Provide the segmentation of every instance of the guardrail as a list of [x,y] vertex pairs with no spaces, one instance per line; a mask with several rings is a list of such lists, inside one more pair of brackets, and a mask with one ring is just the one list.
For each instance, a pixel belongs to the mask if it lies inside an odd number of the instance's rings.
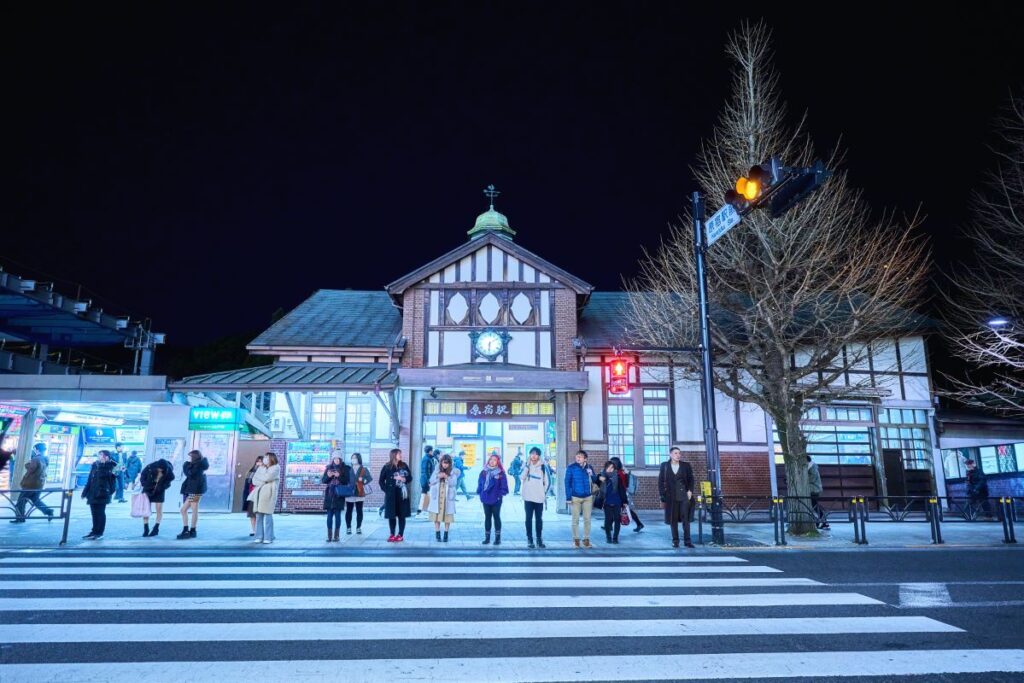
[[[49,523],[55,519],[63,520],[61,540],[58,544],[62,546],[66,544],[68,535],[72,502],[74,498],[74,489],[52,488],[50,489],[0,489],[0,520],[22,520],[27,523],[31,521],[44,519]],[[54,511],[52,515],[44,515],[35,504],[35,500],[40,500]],[[19,501],[24,501],[21,507],[23,514],[19,514]],[[50,507],[47,503],[58,503]]]
[[[974,500],[952,497],[928,496],[876,496],[818,497],[726,496],[721,499],[722,514],[725,525],[772,524],[775,546],[786,546],[788,525],[794,522],[814,523],[819,528],[828,528],[833,523],[851,523],[854,544],[868,545],[868,524],[900,522],[928,524],[932,543],[938,545],[943,543],[942,532],[943,524],[1001,524],[1004,544],[1016,543],[1015,525],[1018,519],[1018,508],[1024,509],[1024,499],[1006,496]],[[708,501],[698,496],[695,509],[699,542],[704,544],[703,529],[708,520],[710,511]]]

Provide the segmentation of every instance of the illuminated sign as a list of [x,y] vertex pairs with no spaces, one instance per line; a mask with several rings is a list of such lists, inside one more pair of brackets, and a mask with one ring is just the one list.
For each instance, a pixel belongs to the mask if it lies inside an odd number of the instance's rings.
[[49,420],[52,422],[67,424],[72,424],[96,426],[118,426],[124,423],[124,418],[109,416],[94,415],[60,411]]
[[238,409],[234,408],[208,407],[192,407],[190,411],[189,424],[189,431],[232,431],[241,429],[241,421]]

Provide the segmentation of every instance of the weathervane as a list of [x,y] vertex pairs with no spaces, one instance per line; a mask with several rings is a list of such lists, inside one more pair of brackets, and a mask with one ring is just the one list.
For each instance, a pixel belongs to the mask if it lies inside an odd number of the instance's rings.
[[493,211],[494,209],[494,201],[497,196],[500,195],[500,191],[496,190],[495,186],[493,184],[489,184],[483,192],[490,200],[490,210]]

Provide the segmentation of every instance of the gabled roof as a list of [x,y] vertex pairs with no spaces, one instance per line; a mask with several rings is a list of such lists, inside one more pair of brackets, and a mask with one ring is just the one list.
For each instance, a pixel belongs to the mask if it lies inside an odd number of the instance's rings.
[[507,237],[491,232],[464,243],[452,250],[389,284],[384,288],[396,302],[400,302],[401,296],[408,288],[428,278],[435,273],[475,252],[485,245],[493,245],[518,258],[525,263],[572,289],[579,295],[586,296],[593,290],[593,286],[520,246]]
[[402,316],[385,291],[319,290],[248,344],[247,348],[306,347],[390,348],[395,343],[402,328]]
[[386,366],[374,364],[353,364],[284,363],[192,376],[170,384],[171,391],[238,391],[267,390],[328,390],[334,388],[357,389],[394,388],[398,379],[397,369],[388,370]]

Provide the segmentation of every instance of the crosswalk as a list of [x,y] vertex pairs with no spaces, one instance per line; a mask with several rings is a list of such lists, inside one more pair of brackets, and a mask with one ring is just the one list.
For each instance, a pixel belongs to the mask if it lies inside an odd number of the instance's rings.
[[171,551],[149,554],[97,551],[10,553],[0,557],[0,681],[7,683],[54,681],[186,681],[228,683],[235,681],[438,681],[476,683],[515,681],[710,680],[927,676],[1024,672],[1024,650],[972,648],[963,629],[930,617],[910,614],[869,596],[843,590],[763,564],[724,554],[622,554],[545,552],[445,551],[435,554],[287,552],[249,556],[237,552]]

